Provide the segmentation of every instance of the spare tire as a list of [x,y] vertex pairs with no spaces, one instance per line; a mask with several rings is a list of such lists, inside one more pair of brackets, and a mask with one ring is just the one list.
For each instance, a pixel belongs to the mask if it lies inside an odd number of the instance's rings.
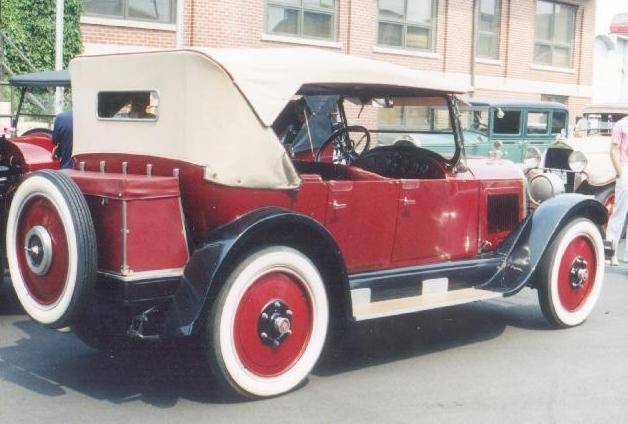
[[18,298],[26,312],[36,321],[54,328],[67,327],[83,312],[91,298],[97,274],[97,250],[94,226],[88,205],[79,187],[68,177],[56,171],[45,170],[32,173],[19,185],[13,197],[8,216],[6,240],[7,255],[12,282]]

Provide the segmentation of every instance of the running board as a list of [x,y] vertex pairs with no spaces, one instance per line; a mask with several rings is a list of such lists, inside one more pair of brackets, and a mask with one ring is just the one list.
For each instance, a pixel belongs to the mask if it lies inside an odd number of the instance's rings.
[[417,296],[405,297],[379,301],[371,302],[371,291],[368,287],[351,290],[352,305],[354,320],[359,321],[411,313],[457,305],[478,301],[487,300],[502,297],[502,293],[480,289],[470,288],[434,293],[430,293]]

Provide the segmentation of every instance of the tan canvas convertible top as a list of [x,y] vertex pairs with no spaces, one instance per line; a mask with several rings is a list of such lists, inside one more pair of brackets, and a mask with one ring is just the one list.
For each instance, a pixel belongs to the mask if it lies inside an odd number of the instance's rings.
[[606,104],[600,104],[586,105],[583,109],[583,114],[628,114],[628,104],[614,103],[610,103]]
[[[347,94],[367,92],[412,95],[428,93],[463,93],[468,88],[454,85],[444,79],[428,77],[417,71],[388,63],[307,48],[237,49],[200,49],[193,49],[78,57],[70,63],[73,92],[74,128],[74,154],[91,153],[124,153],[149,155],[181,160],[204,166],[206,179],[224,185],[257,188],[283,189],[297,187],[300,181],[291,161],[270,126],[296,93],[340,91]],[[153,121],[122,121],[97,119],[97,93],[107,91],[147,91],[157,91],[159,99],[158,117]]]

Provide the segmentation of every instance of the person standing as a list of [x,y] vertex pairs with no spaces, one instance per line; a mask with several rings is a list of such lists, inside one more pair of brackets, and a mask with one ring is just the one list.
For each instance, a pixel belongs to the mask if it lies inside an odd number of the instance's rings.
[[73,168],[72,152],[73,146],[73,129],[72,112],[70,109],[69,111],[63,112],[57,115],[54,122],[52,137],[52,142],[55,146],[55,154],[60,160],[61,169]]
[[[616,123],[613,128],[610,154],[612,162],[617,174],[615,189],[615,203],[613,212],[609,220],[607,231],[607,240],[612,243],[613,254],[611,260],[611,265],[618,265],[617,252],[619,243],[628,212],[628,115]],[[628,262],[628,247],[624,252],[622,262]]]

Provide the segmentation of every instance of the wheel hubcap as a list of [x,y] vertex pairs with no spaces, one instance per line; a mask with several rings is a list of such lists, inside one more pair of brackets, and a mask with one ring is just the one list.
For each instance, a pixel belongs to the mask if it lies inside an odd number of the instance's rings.
[[597,260],[596,251],[592,240],[582,234],[574,238],[567,246],[560,263],[558,278],[558,293],[560,302],[565,309],[571,312],[576,311],[585,301],[591,292],[595,281],[597,265]]
[[580,256],[573,261],[569,274],[570,283],[573,289],[582,289],[587,281],[589,276],[588,268],[588,264],[586,260]]
[[47,230],[42,225],[37,225],[30,229],[26,235],[24,248],[26,255],[27,264],[32,272],[37,275],[44,275],[49,271],[52,261],[53,250],[51,237]]
[[271,377],[281,375],[293,367],[301,357],[309,343],[314,321],[313,309],[310,295],[307,287],[298,275],[287,269],[269,271],[255,279],[240,299],[234,320],[234,342],[237,355],[243,367],[254,374],[263,377]]
[[279,347],[284,340],[292,333],[292,322],[291,318],[293,313],[281,300],[276,300],[269,303],[261,312],[258,324],[258,331],[260,339],[265,343],[274,348]]

